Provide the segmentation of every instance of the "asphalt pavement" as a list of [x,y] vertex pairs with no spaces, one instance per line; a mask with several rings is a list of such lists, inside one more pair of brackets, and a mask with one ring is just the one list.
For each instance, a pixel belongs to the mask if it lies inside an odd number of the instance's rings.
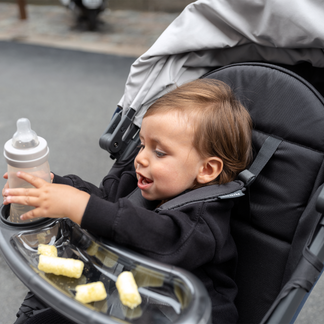
[[[31,13],[41,9],[29,6],[30,22],[19,22],[13,13],[14,7],[0,5],[0,54],[0,139],[3,144],[11,138],[16,129],[16,120],[22,117],[28,117],[36,133],[47,140],[50,150],[49,160],[52,171],[62,175],[72,173],[98,185],[113,163],[108,153],[100,148],[98,142],[110,119],[123,92],[129,69],[135,58],[147,49],[175,16],[158,14],[146,15],[146,29],[150,29],[155,19],[163,22],[158,28],[147,32],[133,31],[131,44],[142,44],[139,46],[127,46],[127,28],[134,29],[135,24],[144,28],[145,13],[120,12],[116,13],[109,12],[110,17],[132,17],[131,25],[120,27],[111,25],[111,19],[98,34],[78,31],[72,28],[74,19],[67,12],[53,8],[51,17],[50,11],[46,11],[53,28],[48,28],[46,19],[36,25],[37,15]],[[10,324],[14,322],[16,313],[27,291],[26,287],[20,282],[10,269],[0,253],[0,301],[2,308],[0,319],[0,324]],[[297,324],[315,324],[323,322],[324,308],[324,281],[320,279],[297,320]],[[54,25],[59,15],[63,25],[55,31]],[[6,171],[5,159],[0,159],[0,173]],[[5,182],[2,178],[0,183],[1,189]],[[7,9],[7,17],[1,15]],[[112,43],[106,45],[108,37]],[[7,32],[1,34],[5,27]]]

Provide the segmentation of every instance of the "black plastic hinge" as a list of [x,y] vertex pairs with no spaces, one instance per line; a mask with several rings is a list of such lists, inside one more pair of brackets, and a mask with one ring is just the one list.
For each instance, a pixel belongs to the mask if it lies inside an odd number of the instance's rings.
[[106,130],[100,138],[99,143],[100,147],[105,150],[109,152],[111,158],[119,160],[123,159],[125,155],[125,151],[128,152],[132,150],[137,144],[139,142],[138,137],[139,127],[135,125],[132,121],[136,111],[132,108],[122,117],[122,110],[114,115]]

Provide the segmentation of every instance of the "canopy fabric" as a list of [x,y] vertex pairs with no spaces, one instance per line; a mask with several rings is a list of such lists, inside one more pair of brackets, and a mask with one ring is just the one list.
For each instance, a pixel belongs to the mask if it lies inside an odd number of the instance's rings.
[[156,99],[175,86],[198,78],[213,68],[239,62],[259,61],[292,65],[305,60],[316,67],[324,67],[324,6],[322,0],[199,0],[188,5],[160,36],[150,49],[136,60],[131,67],[125,87],[125,92],[118,105],[123,108],[123,115],[131,108],[137,111],[133,122],[140,127],[143,116],[148,108]]

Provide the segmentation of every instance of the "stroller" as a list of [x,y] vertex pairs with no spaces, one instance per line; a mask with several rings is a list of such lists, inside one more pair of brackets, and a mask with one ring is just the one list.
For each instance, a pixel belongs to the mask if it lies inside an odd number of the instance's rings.
[[[201,0],[189,5],[161,36],[155,44],[133,64],[120,106],[99,142],[117,160],[124,160],[138,144],[138,133],[144,113],[154,100],[176,85],[201,77],[219,79],[229,84],[238,98],[249,110],[254,124],[253,141],[255,156],[251,167],[239,176],[246,186],[245,196],[237,198],[232,217],[232,232],[238,247],[239,262],[236,280],[239,288],[236,302],[240,316],[239,323],[292,323],[298,314],[299,309],[321,273],[324,260],[323,240],[324,236],[322,215],[324,211],[322,130],[324,125],[323,73],[324,59],[322,50],[324,37],[320,27],[316,27],[316,17],[320,17],[320,10],[309,20],[300,8],[305,1],[294,1],[295,11],[289,14],[280,8],[283,4],[268,3],[260,7],[253,1],[229,1],[225,2]],[[88,250],[91,242],[98,242],[69,223],[42,223],[37,230],[9,230],[4,216],[1,225],[1,246],[10,266],[29,288],[42,297],[50,306],[81,323],[120,323],[120,319],[130,323],[145,323],[145,317],[120,318],[114,313],[114,317],[98,314],[102,306],[96,305],[91,312],[71,302],[66,305],[57,301],[69,298],[45,283],[54,279],[39,276],[26,279],[20,269],[21,263],[16,256],[10,256],[6,247],[8,241],[15,242],[13,252],[24,258],[32,269],[32,246],[41,237],[46,240],[64,240],[67,236],[72,244],[69,254],[76,247],[79,255]],[[204,288],[189,274],[178,269],[172,269],[105,242],[105,248],[100,246],[111,259],[119,260],[113,267],[141,265],[146,277],[163,275],[168,278],[169,286],[181,288],[181,297],[171,298],[171,292],[165,294],[173,312],[162,310],[170,323],[210,323],[210,306]],[[283,38],[278,37],[283,27],[271,22],[279,16],[278,23],[289,16],[302,25],[307,25],[309,32],[298,30],[285,21],[284,32],[288,34]],[[258,36],[250,31],[259,30],[256,24],[262,12],[262,32]],[[187,22],[199,29],[199,33],[192,33]],[[189,32],[191,41],[180,45],[178,39],[187,40]],[[158,291],[146,289],[143,294],[158,294]],[[87,252],[86,256],[94,263],[101,264]],[[110,273],[100,271],[100,275],[107,276],[113,281]]]

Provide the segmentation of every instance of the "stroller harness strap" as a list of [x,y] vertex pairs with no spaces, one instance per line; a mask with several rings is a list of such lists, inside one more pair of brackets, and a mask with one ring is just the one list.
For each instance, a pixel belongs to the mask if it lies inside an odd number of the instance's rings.
[[[223,185],[212,185],[199,188],[195,190],[189,191],[170,200],[163,204],[159,207],[155,209],[158,212],[164,210],[170,210],[182,207],[182,206],[203,201],[207,202],[221,199],[225,199],[238,198],[245,195],[243,192],[244,188],[244,184],[242,181],[236,180]],[[139,188],[136,188],[127,198],[135,205],[143,207],[148,209],[153,210],[157,203],[156,201],[149,201],[142,197],[141,193]]]
[[254,161],[249,169],[249,171],[257,177],[264,167],[268,162],[272,156],[276,151],[282,140],[269,136],[265,141],[262,146],[257,155]]
[[259,174],[268,162],[272,156],[276,151],[282,140],[269,136],[265,141],[263,144],[256,157],[249,169],[244,170],[238,174],[238,179],[244,182],[246,187],[249,187],[255,180]]
[[238,180],[227,183],[223,185],[213,185],[207,186],[194,190],[188,192],[168,201],[155,210],[157,211],[166,210],[170,210],[174,209],[193,203],[204,201],[204,202],[213,201],[221,199],[225,199],[238,198],[245,195],[242,190],[244,187],[244,183]]

